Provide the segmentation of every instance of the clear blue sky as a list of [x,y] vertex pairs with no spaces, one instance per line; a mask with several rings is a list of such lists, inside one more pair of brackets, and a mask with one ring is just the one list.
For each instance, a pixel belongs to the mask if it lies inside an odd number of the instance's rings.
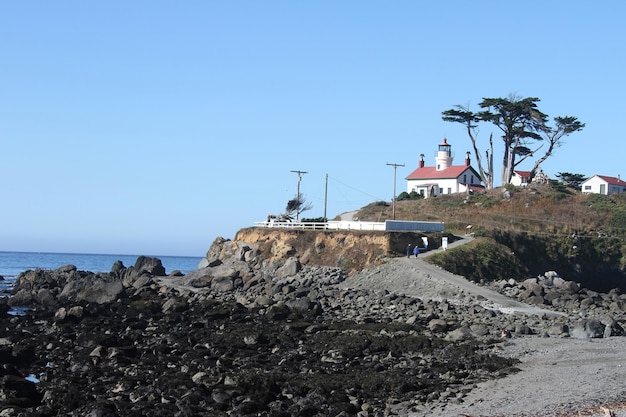
[[[404,177],[417,167],[420,152],[425,154],[427,166],[434,164],[434,151],[445,135],[459,164],[471,146],[462,126],[441,121],[441,112],[459,103],[475,108],[483,97],[539,96],[541,110],[551,116],[575,116],[587,125],[583,131],[570,136],[543,168],[552,178],[559,172],[626,176],[622,125],[626,87],[626,5],[620,1],[446,1],[66,1],[3,2],[0,7],[0,172],[2,179],[0,250],[203,256],[217,236],[233,238],[237,230],[284,211],[286,202],[295,196],[297,177],[291,170],[304,170],[300,190],[313,207],[305,217],[323,216],[326,176],[328,174],[327,213],[330,218],[377,200],[392,200],[394,170],[387,163],[406,164],[397,170],[397,193],[406,189]],[[484,146],[491,130],[486,125],[480,133]],[[496,173],[499,177],[499,151],[496,147]]]

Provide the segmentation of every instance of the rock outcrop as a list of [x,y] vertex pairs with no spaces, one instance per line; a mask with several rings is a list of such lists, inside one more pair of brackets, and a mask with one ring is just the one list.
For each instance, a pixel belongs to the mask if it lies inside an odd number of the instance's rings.
[[32,309],[22,316],[11,316],[0,308],[0,360],[5,370],[0,385],[2,415],[151,416],[201,415],[276,416],[305,415],[334,416],[398,416],[410,414],[412,409],[431,402],[462,403],[468,390],[477,382],[516,372],[516,360],[493,355],[492,347],[512,337],[604,337],[624,334],[623,297],[617,292],[602,294],[590,292],[551,273],[527,281],[498,281],[488,284],[512,297],[567,312],[564,316],[555,318],[506,314],[485,308],[469,299],[464,304],[407,295],[399,289],[374,290],[341,288],[355,270],[337,266],[354,255],[375,264],[388,261],[384,241],[362,241],[359,234],[327,240],[323,233],[299,238],[300,234],[254,235],[252,231],[240,234],[245,240],[215,239],[199,269],[184,276],[165,275],[158,259],[141,257],[132,268],[117,262],[108,274],[95,274],[67,266],[54,271],[30,270],[19,276],[10,305],[27,305]]

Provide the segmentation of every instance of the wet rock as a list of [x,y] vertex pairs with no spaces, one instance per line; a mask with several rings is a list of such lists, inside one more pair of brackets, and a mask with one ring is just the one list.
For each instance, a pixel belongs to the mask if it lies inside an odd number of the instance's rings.
[[5,407],[14,406],[25,408],[37,406],[41,400],[41,396],[37,390],[36,386],[33,382],[29,381],[22,377],[14,375],[5,375],[0,378],[0,404]]

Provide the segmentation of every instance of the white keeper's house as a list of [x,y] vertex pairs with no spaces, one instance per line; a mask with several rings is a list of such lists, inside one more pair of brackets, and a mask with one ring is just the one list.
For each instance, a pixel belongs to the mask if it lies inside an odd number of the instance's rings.
[[448,194],[459,193],[466,193],[470,191],[478,191],[484,189],[479,175],[475,169],[470,166],[470,152],[467,152],[464,165],[453,165],[453,155],[451,149],[451,145],[447,143],[447,139],[443,138],[443,143],[439,144],[435,159],[435,166],[425,166],[424,157],[421,153],[418,167],[410,174],[405,178],[407,182],[407,192],[410,193],[414,191],[426,197]]
[[626,192],[626,182],[617,177],[613,177],[600,175],[595,175],[585,180],[581,185],[581,191],[584,193],[594,193],[607,195],[612,194]]
[[514,170],[510,183],[513,185],[520,187],[525,187],[531,183],[547,184],[549,179],[547,175],[540,169],[535,175],[532,181],[530,179],[530,171]]

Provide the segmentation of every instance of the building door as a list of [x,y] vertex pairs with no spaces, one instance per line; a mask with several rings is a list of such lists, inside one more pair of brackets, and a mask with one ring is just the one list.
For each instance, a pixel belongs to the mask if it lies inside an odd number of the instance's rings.
[[601,184],[600,187],[600,194],[606,194],[606,184]]

